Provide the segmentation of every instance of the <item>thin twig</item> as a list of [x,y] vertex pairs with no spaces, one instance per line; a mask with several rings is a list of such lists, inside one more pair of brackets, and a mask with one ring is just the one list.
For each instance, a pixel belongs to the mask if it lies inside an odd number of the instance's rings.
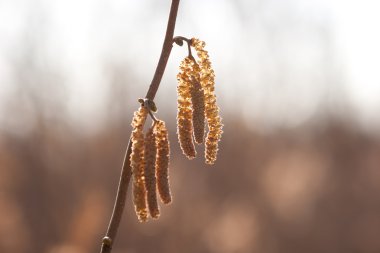
[[160,84],[162,78],[167,64],[167,62],[171,52],[175,26],[177,13],[180,0],[172,0],[172,2],[165,38],[161,54],[154,76],[148,91],[145,97],[153,101]]
[[[130,138],[125,155],[120,178],[114,207],[107,231],[102,241],[101,253],[110,253],[116,237],[118,229],[122,216],[125,204],[127,192],[132,172],[129,159],[131,152],[132,143]],[[148,91],[146,95],[146,98],[153,101],[159,87],[162,78],[171,52],[176,19],[180,0],[172,0],[166,33],[160,58],[154,75]]]

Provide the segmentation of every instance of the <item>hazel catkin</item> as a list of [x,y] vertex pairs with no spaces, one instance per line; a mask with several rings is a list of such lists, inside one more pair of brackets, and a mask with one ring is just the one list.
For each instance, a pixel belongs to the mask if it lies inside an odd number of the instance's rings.
[[144,172],[144,166],[145,162],[144,157],[144,139],[143,128],[148,111],[148,109],[144,107],[140,107],[139,110],[134,113],[132,124],[131,124],[133,128],[131,140],[132,142],[132,150],[130,160],[133,176],[133,200],[135,208],[135,211],[138,217],[139,221],[147,221],[148,215],[146,204],[146,194]]
[[163,203],[167,204],[171,203],[172,199],[170,190],[169,177],[169,159],[170,151],[169,147],[168,130],[166,129],[165,122],[159,119],[154,126],[154,130],[156,146],[157,150],[156,159],[156,170],[157,186],[158,192]]
[[205,128],[205,101],[204,92],[198,78],[193,77],[191,81],[192,81],[191,92],[191,98],[193,110],[193,117],[192,117],[194,132],[194,138],[196,143],[198,144],[202,144],[204,140]]
[[178,103],[177,122],[177,131],[179,139],[180,146],[184,154],[190,159],[195,158],[196,154],[195,147],[193,141],[193,125],[192,121],[193,113],[191,98],[191,78],[192,66],[193,62],[188,56],[180,63],[180,71],[177,76],[178,84],[177,88],[178,98],[177,105]]
[[223,125],[219,113],[219,108],[216,103],[216,96],[214,92],[215,78],[214,70],[212,68],[208,53],[204,48],[206,44],[198,39],[192,38],[192,45],[195,49],[197,51],[198,61],[201,70],[200,73],[200,82],[204,91],[205,99],[205,115],[207,120],[208,128],[208,133],[206,138],[205,151],[205,158],[207,164],[213,164],[217,158],[218,146],[218,142],[220,141],[222,133],[223,133],[222,129]]
[[152,218],[159,218],[160,213],[157,200],[156,185],[156,177],[155,172],[156,172],[155,168],[156,164],[156,137],[153,130],[154,130],[153,125],[147,132],[145,136],[145,149],[144,153],[145,157],[145,186],[147,194],[147,201],[149,212]]

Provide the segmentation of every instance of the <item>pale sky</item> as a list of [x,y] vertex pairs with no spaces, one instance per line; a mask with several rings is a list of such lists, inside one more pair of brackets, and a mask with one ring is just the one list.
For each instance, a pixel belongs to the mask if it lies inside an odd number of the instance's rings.
[[[380,58],[379,1],[310,0],[226,1],[195,1],[181,0],[176,31],[177,35],[194,36],[206,41],[217,76],[219,100],[230,114],[235,106],[239,106],[246,119],[264,128],[274,125],[296,126],[307,121],[323,110],[327,100],[332,100],[332,107],[343,98],[350,103],[350,111],[364,128],[380,128],[380,79],[378,72]],[[8,101],[14,99],[13,84],[17,79],[13,64],[28,42],[33,42],[37,56],[36,62],[48,70],[58,70],[63,78],[63,84],[52,83],[51,85],[65,85],[68,110],[71,118],[79,124],[86,124],[90,119],[101,122],[106,113],[105,100],[109,91],[107,74],[104,68],[106,63],[125,65],[127,72],[142,85],[130,92],[131,98],[144,96],[153,74],[161,49],[170,1],[159,1],[85,0],[0,0],[0,114],[0,123],[11,128],[20,123],[9,121]],[[157,100],[165,102],[167,96],[175,96],[175,77],[178,63],[185,54],[184,49],[175,46]],[[240,8],[235,6],[235,2],[240,3]]]

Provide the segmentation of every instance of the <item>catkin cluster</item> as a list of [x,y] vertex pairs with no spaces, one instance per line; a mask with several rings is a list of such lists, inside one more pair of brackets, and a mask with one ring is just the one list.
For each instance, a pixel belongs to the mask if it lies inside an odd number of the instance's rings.
[[[196,157],[195,143],[200,144],[205,143],[205,160],[207,164],[213,164],[217,158],[218,144],[221,138],[223,125],[221,121],[214,91],[215,77],[204,42],[194,38],[186,41],[193,47],[197,51],[198,61],[190,54],[180,63],[180,70],[177,76],[178,84],[177,88],[178,96],[177,131],[180,145],[183,152],[190,160]],[[130,157],[130,161],[133,177],[133,200],[137,216],[140,221],[146,221],[149,216],[156,219],[160,216],[160,211],[157,198],[158,194],[164,204],[170,204],[172,199],[169,182],[169,156],[170,152],[168,134],[164,121],[156,119],[152,112],[158,111],[153,101],[146,99],[138,99],[142,106],[134,114],[132,125],[133,129],[131,138],[132,144],[132,151]],[[153,124],[144,135],[144,125],[149,112],[153,120]],[[208,132],[205,139],[206,126],[207,124]]]
[[148,112],[146,107],[142,106],[134,115],[132,123],[133,130],[132,133],[132,150],[130,159],[133,177],[133,200],[137,217],[141,221],[146,221],[149,215],[156,220],[160,214],[157,198],[157,190],[163,203],[168,205],[171,201],[171,196],[169,184],[169,175],[168,171],[169,161],[169,146],[168,133],[164,121],[158,120],[153,123],[144,136],[143,128]]
[[212,68],[208,53],[204,48],[205,42],[192,38],[191,45],[197,51],[198,62],[191,56],[185,58],[181,63],[179,72],[177,76],[178,84],[177,88],[178,96],[178,109],[177,122],[179,142],[184,154],[190,159],[194,158],[196,154],[193,138],[194,137],[196,143],[200,144],[204,142],[205,122],[205,118],[207,121],[208,131],[205,143],[205,159],[207,164],[212,164],[216,161],[218,149],[218,143],[221,138],[223,125],[219,113],[219,109],[216,103],[216,96],[214,92],[215,78],[214,70]]

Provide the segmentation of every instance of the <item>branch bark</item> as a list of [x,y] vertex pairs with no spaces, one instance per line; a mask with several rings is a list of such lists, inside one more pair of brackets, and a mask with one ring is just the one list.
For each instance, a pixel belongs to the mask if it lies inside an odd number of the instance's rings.
[[[129,139],[128,147],[126,151],[122,168],[115,202],[112,214],[106,234],[102,240],[101,253],[110,253],[116,237],[119,225],[121,221],[126,199],[127,192],[132,173],[129,158],[130,157],[132,144],[131,139]],[[160,57],[153,78],[146,96],[146,98],[153,101],[154,98],[157,92],[165,70],[172,48],[174,32],[178,10],[180,0],[172,0],[169,16],[166,33]]]

